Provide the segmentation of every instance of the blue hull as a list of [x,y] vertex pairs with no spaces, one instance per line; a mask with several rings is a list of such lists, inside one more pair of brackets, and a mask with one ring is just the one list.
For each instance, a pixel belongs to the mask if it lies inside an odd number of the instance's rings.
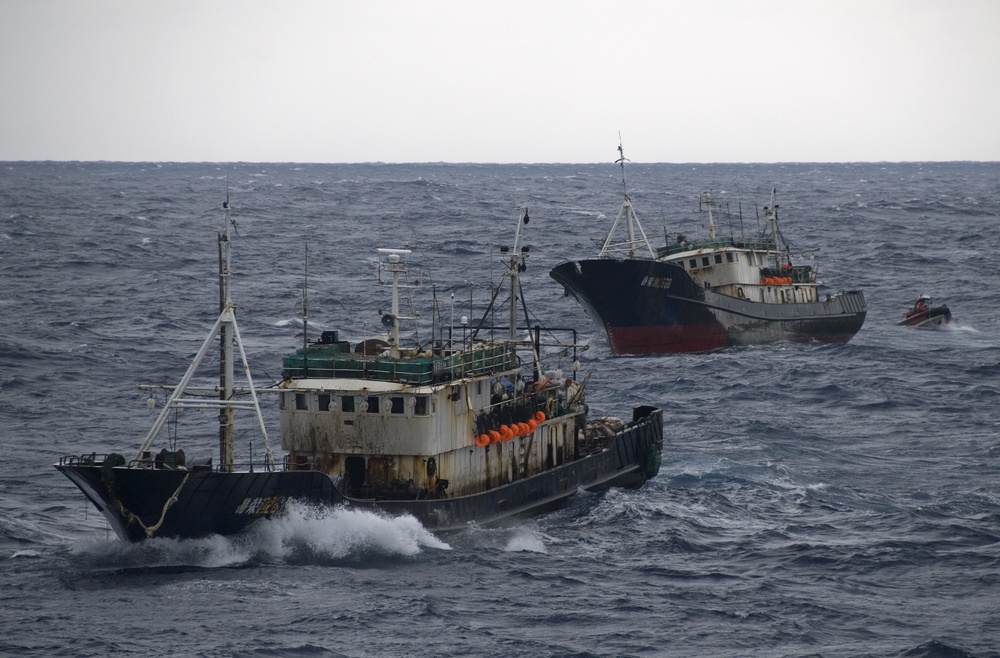
[[763,303],[735,297],[700,288],[682,267],[653,260],[633,259],[592,259],[562,263],[549,273],[580,303],[596,324],[604,330],[614,355],[705,351],[739,345],[765,344],[784,341],[840,343],[848,341],[861,329],[868,309],[861,291],[842,293],[825,301],[800,303]]

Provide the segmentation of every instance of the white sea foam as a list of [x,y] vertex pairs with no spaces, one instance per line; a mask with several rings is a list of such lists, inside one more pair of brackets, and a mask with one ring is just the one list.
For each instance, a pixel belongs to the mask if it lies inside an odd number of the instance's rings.
[[22,558],[36,558],[41,557],[41,553],[36,550],[26,549],[28,550],[17,550],[11,555],[11,559]]
[[546,554],[547,550],[545,544],[541,535],[534,531],[524,528],[519,528],[514,533],[507,541],[504,550],[508,552],[529,552]]
[[156,538],[137,544],[124,543],[116,539],[89,540],[72,547],[74,553],[105,568],[158,568],[184,566],[203,568],[220,568],[240,566],[256,562],[279,563],[289,561],[324,561],[374,555],[387,557],[416,555],[426,548],[450,550],[450,546],[436,537],[411,516],[389,517],[372,512],[339,508],[325,508],[293,503],[280,518],[260,521],[243,533],[228,538],[216,535],[204,538],[183,540]]
[[298,504],[292,504],[281,517],[257,524],[247,536],[258,551],[278,560],[303,553],[307,553],[326,558],[343,558],[360,553],[373,553],[389,556],[408,556],[418,554],[423,548],[450,549],[448,544],[438,539],[411,516],[390,517],[367,511],[354,510],[341,507],[328,508]]

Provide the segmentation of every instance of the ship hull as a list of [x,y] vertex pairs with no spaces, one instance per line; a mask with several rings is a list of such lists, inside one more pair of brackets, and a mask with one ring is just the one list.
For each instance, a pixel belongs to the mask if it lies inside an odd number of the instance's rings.
[[699,287],[682,267],[653,260],[631,259],[590,259],[563,263],[549,272],[583,307],[595,322],[604,330],[613,353],[617,355],[632,355],[704,351],[739,345],[769,344],[781,341],[839,343],[848,342],[861,328],[868,310],[861,291],[846,292],[819,302],[765,303],[726,295]]
[[374,510],[391,515],[412,515],[430,530],[453,531],[473,524],[492,524],[514,516],[537,514],[563,506],[579,490],[598,491],[614,487],[635,488],[657,473],[662,446],[662,411],[649,407],[636,408],[632,424],[608,439],[603,450],[540,473],[481,493],[458,497],[417,500],[366,500],[342,495],[329,475],[315,471],[239,472],[112,466],[110,461],[87,458],[66,458],[54,466],[76,484],[105,517],[120,539],[137,542],[153,537],[184,538],[237,534],[257,520],[279,516],[290,502],[297,501],[319,505]]

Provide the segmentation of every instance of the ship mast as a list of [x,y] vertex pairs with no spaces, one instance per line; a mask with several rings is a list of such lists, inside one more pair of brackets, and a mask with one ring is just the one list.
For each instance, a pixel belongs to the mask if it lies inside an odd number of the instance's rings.
[[790,263],[790,254],[788,254],[788,247],[782,241],[778,225],[778,206],[776,202],[776,188],[772,188],[770,206],[765,208],[767,216],[767,220],[775,245],[775,250],[778,254],[775,265],[780,266],[781,255],[784,253]]
[[[234,366],[233,343],[233,335],[235,327],[235,315],[226,312],[233,307],[231,295],[231,230],[232,222],[228,194],[227,199],[223,205],[225,229],[218,235],[219,251],[220,318],[227,317],[221,323],[219,334],[220,338],[220,375],[219,396],[220,402],[224,403],[233,397]],[[219,453],[220,467],[226,471],[232,470],[234,460],[235,430],[235,411],[232,405],[224,404],[219,414]]]
[[703,193],[699,201],[700,205],[706,208],[708,213],[708,224],[707,226],[710,239],[716,239],[716,227],[715,227],[713,210],[716,204],[711,190]]
[[[519,300],[524,306],[522,290],[519,277],[520,273],[526,270],[526,263],[529,253],[529,247],[522,244],[522,227],[526,226],[530,220],[527,208],[521,208],[515,232],[514,241],[508,266],[508,275],[510,280],[509,339],[515,345],[517,339],[516,324],[517,307]],[[540,378],[542,369],[537,339],[530,341],[535,367],[535,376],[536,380]],[[530,319],[525,305],[525,322],[530,332]]]
[[[623,191],[623,202],[609,233],[598,255],[599,259],[609,257],[616,253],[626,253],[628,258],[633,259],[638,257],[637,249],[641,243],[645,245],[650,257],[655,257],[653,250],[637,217],[628,194],[625,173],[625,165],[626,159],[623,154],[623,147],[620,140],[618,149],[620,157],[615,162],[621,166]],[[613,243],[619,225],[624,221],[628,239],[623,243]],[[641,236],[641,240],[637,239],[636,232]]]
[[381,317],[383,324],[387,324],[389,329],[388,340],[391,358],[398,359],[400,355],[399,348],[399,334],[399,299],[400,275],[408,272],[406,261],[401,261],[400,255],[409,255],[412,251],[408,249],[394,249],[378,248],[376,253],[386,254],[387,268],[392,274],[392,291],[390,315]]
[[510,279],[509,339],[511,341],[516,341],[517,306],[521,292],[519,282],[519,275],[526,267],[527,252],[521,244],[521,227],[527,224],[530,219],[526,208],[522,208],[519,219],[516,226],[513,246],[508,268],[508,275]]
[[[526,263],[530,250],[529,246],[522,244],[522,227],[526,226],[530,220],[527,208],[521,208],[515,232],[513,247],[501,246],[500,250],[506,259],[509,252],[509,261],[505,260],[510,287],[509,330],[508,336],[511,344],[517,345],[517,305],[520,300],[524,309],[526,326],[530,329],[530,319],[523,298],[519,277],[520,273],[526,270]],[[483,327],[492,310],[503,287],[499,285],[494,292],[481,320],[473,327],[469,341],[470,345],[475,341],[479,331]],[[536,377],[540,377],[541,370],[540,357],[537,341],[530,341],[532,348]]]
[[[234,469],[234,411],[238,408],[254,409],[265,447],[266,459],[265,467],[272,470],[275,464],[259,403],[235,316],[235,309],[230,290],[231,260],[231,238],[232,222],[228,197],[223,206],[224,211],[225,230],[218,236],[220,295],[220,315],[179,383],[175,386],[167,401],[136,454],[135,460],[143,459],[166,422],[170,412],[183,409],[208,409],[215,408],[219,410],[219,444],[220,470],[228,472]],[[188,390],[191,381],[217,336],[220,341],[220,384],[217,389],[218,399],[208,398],[203,392],[200,399],[184,396],[200,394],[196,389]],[[235,358],[234,347],[238,349],[246,381],[247,389],[239,392],[249,394],[251,400],[235,399],[236,390],[234,386]]]

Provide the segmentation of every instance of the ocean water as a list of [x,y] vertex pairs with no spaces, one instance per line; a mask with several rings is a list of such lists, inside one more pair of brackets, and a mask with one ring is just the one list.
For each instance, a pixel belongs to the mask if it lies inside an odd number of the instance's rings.
[[[814,258],[826,290],[863,289],[870,307],[866,324],[850,344],[754,346],[701,354],[616,359],[584,313],[547,274],[558,261],[595,254],[621,203],[621,172],[613,165],[386,165],[47,163],[0,162],[0,594],[0,656],[902,656],[913,657],[1000,656],[1000,381],[1000,163],[629,165],[628,190],[651,241],[662,244],[664,233],[705,234],[697,196],[709,187],[730,210],[722,231],[753,233],[773,186],[777,191],[783,233],[797,255]],[[497,266],[497,246],[510,244],[518,207],[528,206],[531,254],[523,280],[529,307],[546,324],[576,327],[589,348],[582,358],[592,414],[627,416],[636,404],[655,403],[665,409],[665,453],[660,475],[640,489],[580,495],[566,509],[500,527],[435,536],[414,521],[355,512],[297,509],[240,537],[123,545],[54,464],[61,455],[136,449],[155,418],[137,384],[177,382],[217,314],[216,237],[227,193],[234,209],[234,298],[255,381],[264,384],[279,376],[281,355],[301,345],[303,264],[308,250],[310,331],[337,329],[352,342],[374,331],[389,294],[376,284],[375,248],[408,246],[428,288],[463,314],[484,309]],[[919,292],[950,305],[956,323],[948,331],[921,331],[895,326]]]

